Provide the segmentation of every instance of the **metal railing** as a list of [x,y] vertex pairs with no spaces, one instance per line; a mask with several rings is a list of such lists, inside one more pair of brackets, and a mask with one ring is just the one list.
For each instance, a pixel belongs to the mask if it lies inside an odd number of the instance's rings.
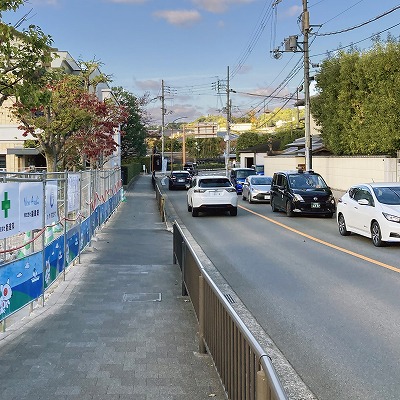
[[288,400],[269,357],[262,348],[231,305],[228,297],[223,294],[205,268],[196,253],[189,240],[176,220],[173,227],[173,247],[174,263],[179,264],[182,272],[182,294],[190,297],[198,320],[199,328],[199,352],[203,353],[208,352],[212,357],[216,368],[229,399],[234,400]]

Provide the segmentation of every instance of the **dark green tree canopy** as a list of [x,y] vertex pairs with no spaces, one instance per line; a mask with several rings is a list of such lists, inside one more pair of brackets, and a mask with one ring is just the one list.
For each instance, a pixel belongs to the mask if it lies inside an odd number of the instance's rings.
[[121,154],[122,160],[128,160],[132,157],[145,156],[147,149],[145,141],[148,133],[146,128],[147,116],[143,107],[147,101],[146,95],[141,98],[137,98],[131,93],[125,90],[121,87],[117,87],[112,89],[119,103],[127,108],[128,112],[128,120],[122,127],[123,135],[121,139]]
[[326,146],[333,153],[339,155],[364,155],[385,154],[394,155],[400,146],[400,41],[389,38],[385,44],[378,40],[370,51],[360,52],[353,49],[348,52],[340,52],[336,55],[325,60],[317,77],[317,89],[319,94],[311,102],[311,110],[314,117],[321,128],[321,132]]

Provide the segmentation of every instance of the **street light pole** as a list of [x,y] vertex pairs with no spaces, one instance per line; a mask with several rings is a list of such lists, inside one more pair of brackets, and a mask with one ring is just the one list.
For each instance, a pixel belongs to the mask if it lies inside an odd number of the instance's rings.
[[[172,138],[172,134],[171,132],[170,139],[170,143],[171,147],[170,151],[171,155],[171,174],[173,170],[173,147]],[[175,123],[177,121],[181,119],[184,119],[188,117],[180,117],[175,119],[170,123],[167,125],[171,124],[171,125]]]

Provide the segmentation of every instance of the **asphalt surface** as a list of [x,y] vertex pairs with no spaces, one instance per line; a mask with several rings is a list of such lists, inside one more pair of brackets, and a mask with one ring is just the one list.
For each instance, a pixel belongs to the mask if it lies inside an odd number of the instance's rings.
[[225,394],[210,357],[198,354],[197,321],[189,298],[181,296],[181,278],[179,266],[172,264],[172,234],[160,220],[150,175],[140,175],[126,192],[126,199],[96,236],[91,245],[81,256],[81,263],[69,267],[65,281],[61,281],[46,294],[45,307],[37,306],[30,315],[13,319],[13,324],[0,334],[0,399],[9,400],[117,400],[175,400],[226,399]]

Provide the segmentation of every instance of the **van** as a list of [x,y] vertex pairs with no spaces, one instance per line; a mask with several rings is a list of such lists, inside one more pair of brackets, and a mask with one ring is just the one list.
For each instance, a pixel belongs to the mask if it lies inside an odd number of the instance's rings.
[[242,186],[246,178],[251,175],[256,175],[256,173],[255,169],[251,168],[232,168],[230,174],[230,178],[231,182],[235,188],[238,195],[243,193],[242,192]]
[[323,179],[321,175],[311,170],[306,172],[301,169],[296,171],[280,171],[274,173],[271,185],[270,198],[271,207],[273,212],[280,211],[284,211],[290,217],[301,214],[314,215],[320,215],[331,218],[336,210],[336,205],[334,197],[331,190]]

